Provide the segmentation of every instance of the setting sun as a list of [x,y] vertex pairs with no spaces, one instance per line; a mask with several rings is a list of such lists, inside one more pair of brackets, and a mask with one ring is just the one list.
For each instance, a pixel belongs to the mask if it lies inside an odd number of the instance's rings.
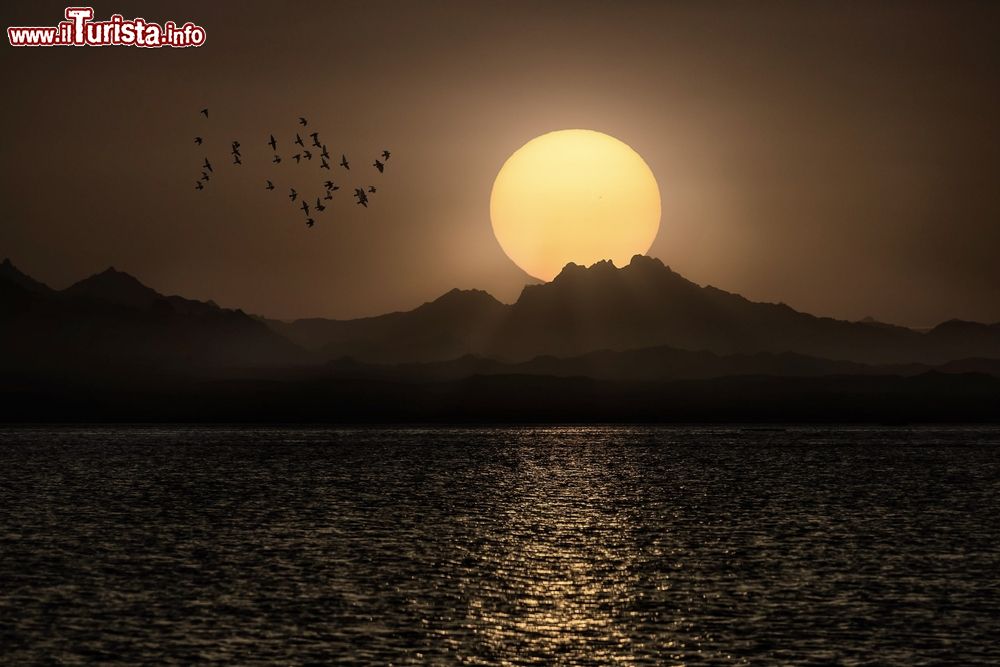
[[492,191],[490,206],[492,224],[496,238],[507,255],[526,273],[549,282],[569,262],[587,265],[608,258],[621,267],[635,254],[645,254],[658,232],[661,210],[659,189],[653,173],[639,154],[626,144],[606,134],[590,130],[572,129],[553,132],[534,138],[511,155],[498,173]]

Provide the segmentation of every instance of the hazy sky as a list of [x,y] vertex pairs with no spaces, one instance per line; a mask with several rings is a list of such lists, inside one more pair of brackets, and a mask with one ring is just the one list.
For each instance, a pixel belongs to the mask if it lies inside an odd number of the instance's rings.
[[[1000,322],[1000,4],[993,2],[524,2],[119,2],[95,2],[96,15],[197,22],[208,30],[207,45],[192,49],[81,48],[17,49],[2,45],[3,100],[1,255],[56,288],[114,264],[157,289],[277,317],[351,317],[413,307],[454,287],[485,289],[507,302],[530,280],[502,252],[489,227],[489,196],[493,179],[506,158],[527,140],[557,128],[590,128],[614,135],[641,153],[658,179],[663,202],[662,226],[650,253],[697,282],[819,314],[924,325],[953,317]],[[380,187],[368,211],[358,208],[343,189],[316,229],[307,230],[282,191],[264,192],[265,177],[281,186],[323,180],[291,166],[289,145],[298,115],[306,115],[333,153],[347,152],[364,178],[333,177],[347,187],[371,181]],[[3,25],[55,25],[67,4],[34,0],[0,4]],[[204,193],[192,189],[206,154],[218,173]],[[285,164],[273,169],[265,142],[272,131],[284,145]],[[384,147],[394,152],[385,176],[364,167]],[[227,147],[236,138],[243,144],[244,167],[230,166]]]

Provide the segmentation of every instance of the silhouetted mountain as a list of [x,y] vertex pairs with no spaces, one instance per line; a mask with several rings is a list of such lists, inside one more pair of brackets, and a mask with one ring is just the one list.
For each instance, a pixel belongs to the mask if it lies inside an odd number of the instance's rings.
[[[288,324],[273,324],[278,331],[329,359],[349,356],[365,361],[389,363],[437,361],[468,354],[511,361],[526,361],[541,355],[576,356],[603,349],[616,351],[663,346],[721,354],[792,353],[830,359],[879,364],[913,362],[935,364],[966,357],[1000,357],[1000,328],[994,325],[949,322],[926,333],[883,323],[841,321],[798,312],[784,304],[758,303],[710,286],[702,287],[685,279],[654,258],[635,256],[628,266],[618,269],[605,260],[587,268],[570,263],[551,283],[527,286],[514,304],[507,307],[481,292],[475,298],[455,299],[450,295],[412,311],[359,320],[302,320]],[[449,304],[445,314],[433,315],[427,310],[443,300]]]
[[[753,303],[737,295],[690,283],[655,260],[637,258],[620,270],[605,262],[586,268],[570,265],[551,283],[526,287],[515,305],[503,305],[484,292],[455,290],[414,310],[351,321],[303,320],[289,324],[252,318],[241,311],[159,293],[125,273],[109,269],[61,291],[51,290],[4,262],[0,272],[0,420],[18,420],[512,421],[844,420],[994,420],[1000,396],[1000,327],[952,320],[924,333],[878,323],[849,323],[796,312],[785,305]],[[278,332],[313,350],[311,357]],[[338,360],[327,364],[310,363],[320,358]],[[931,368],[927,359],[948,362]]]
[[7,284],[14,285],[30,293],[36,293],[45,294],[53,292],[48,286],[32,278],[15,267],[7,257],[0,264],[0,285]]
[[407,361],[432,361],[447,360],[488,349],[494,334],[509,308],[484,291],[454,289],[436,300],[426,303],[411,311],[391,313],[374,317],[351,320],[304,319],[289,323],[267,320],[268,324],[292,341],[307,349],[318,350],[324,359],[348,356],[359,359],[389,363]]
[[183,374],[218,368],[285,365],[303,361],[304,355],[297,347],[241,311],[221,309],[212,304],[164,296],[125,273],[110,269],[59,291],[41,289],[4,265],[0,280],[0,370],[28,370],[49,373],[87,372],[98,376],[144,372],[151,369],[163,369]]
[[71,298],[88,299],[135,309],[148,309],[164,297],[154,290],[144,285],[131,275],[118,271],[113,267],[109,267],[105,271],[86,278],[63,290],[64,295]]

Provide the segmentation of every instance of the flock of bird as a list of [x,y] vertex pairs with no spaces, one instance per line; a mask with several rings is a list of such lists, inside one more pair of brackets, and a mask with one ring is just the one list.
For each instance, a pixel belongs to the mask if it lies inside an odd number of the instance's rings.
[[[324,212],[327,207],[323,202],[333,200],[333,193],[341,188],[327,176],[321,183],[323,194],[315,196],[315,204],[309,205],[312,197],[300,196],[295,187],[289,187],[288,199],[294,204],[299,201],[297,208],[304,212],[306,226],[312,228],[317,221],[311,216]],[[311,140],[308,147],[297,130],[291,150],[297,151],[291,156],[297,164],[314,161],[314,149],[318,150],[318,169],[331,171],[331,158],[326,145],[319,140],[319,132],[313,131],[307,135]],[[194,186],[196,190],[203,191],[215,172],[209,158],[205,157],[201,167],[201,175]],[[353,188],[357,205],[368,207],[369,195],[378,192],[374,185]],[[380,175],[384,172],[391,155],[390,151],[384,149],[371,165]],[[278,142],[274,135],[270,134],[266,145],[270,147],[273,156],[271,163],[276,166],[282,163]],[[231,145],[232,166],[242,166],[241,143],[237,140],[232,140]],[[351,171],[351,166],[346,155],[342,154],[338,166],[346,171]],[[277,189],[272,179],[266,179],[264,187],[265,191],[273,191]],[[308,120],[304,117],[298,117],[298,124],[308,129]],[[194,143],[198,146],[204,145],[205,139],[201,136],[195,136]],[[207,107],[199,111],[207,120],[209,112]]]

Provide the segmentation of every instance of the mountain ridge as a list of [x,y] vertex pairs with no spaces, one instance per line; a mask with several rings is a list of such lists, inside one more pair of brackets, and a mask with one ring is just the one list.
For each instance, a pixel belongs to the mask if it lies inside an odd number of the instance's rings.
[[[881,365],[914,363],[936,365],[967,358],[1000,358],[1000,325],[950,319],[925,332],[882,323],[844,321],[800,312],[783,303],[756,302],[713,286],[701,286],[681,276],[658,259],[639,255],[619,269],[607,259],[587,267],[570,263],[549,283],[525,286],[515,303],[503,304],[485,291],[454,289],[411,310],[349,320],[309,318],[286,322],[260,317],[177,296],[164,296],[129,274],[110,267],[57,292],[19,271],[6,259],[0,266],[0,284],[8,295],[3,302],[8,318],[24,312],[38,319],[39,313],[62,309],[63,323],[73,328],[73,317],[124,318],[129,328],[137,326],[136,317],[143,319],[140,334],[157,338],[162,346],[167,335],[155,328],[180,326],[190,337],[208,336],[211,348],[231,362],[248,367],[276,362],[313,364],[349,357],[363,363],[390,364],[445,362],[471,355],[517,365],[545,356],[576,357],[602,351],[621,352],[661,347],[685,351],[707,351],[717,356],[789,353],[831,361]],[[252,345],[233,355],[225,335],[256,337],[260,359],[254,356]],[[209,365],[205,349],[188,353]],[[112,339],[122,336],[105,327]],[[179,350],[165,356],[176,358]]]
[[49,373],[71,372],[132,374],[167,369],[180,374],[222,367],[287,365],[307,361],[303,351],[262,323],[238,310],[223,309],[214,304],[161,294],[129,274],[110,268],[72,284],[63,290],[31,289],[8,259],[0,268],[0,371],[25,370]]
[[[407,322],[413,332],[427,328],[426,320],[418,325],[430,302],[413,310],[354,320],[329,320],[318,318],[273,324],[285,335],[328,359],[349,356],[365,361],[389,363],[442,361],[469,353],[510,362],[526,361],[540,355],[578,355],[600,349],[625,350],[665,345],[688,350],[708,350],[718,354],[794,352],[829,359],[881,364],[914,362],[937,364],[969,356],[1000,357],[1000,325],[944,322],[925,333],[897,325],[852,322],[800,312],[783,303],[756,302],[710,285],[703,287],[685,278],[657,259],[638,255],[620,270],[607,260],[586,267],[570,263],[549,283],[525,286],[513,304],[496,303],[487,311],[472,309],[460,318],[455,314],[436,323],[440,333],[436,346],[407,347],[404,335],[392,341],[392,331]],[[325,328],[336,333],[325,338],[316,332]],[[312,327],[312,338],[302,335],[305,328]]]

